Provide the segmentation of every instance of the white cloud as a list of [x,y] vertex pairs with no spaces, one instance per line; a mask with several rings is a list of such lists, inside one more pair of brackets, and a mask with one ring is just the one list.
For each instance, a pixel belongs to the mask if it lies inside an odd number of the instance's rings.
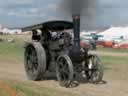
[[53,16],[48,16],[48,20],[58,20],[58,18]]
[[22,9],[17,11],[15,10],[14,10],[7,12],[7,15],[10,16],[25,17],[42,17],[46,16],[46,14],[41,12],[39,12],[39,10],[35,8],[28,8],[30,9],[25,10],[27,9]]
[[50,10],[56,11],[58,7],[57,4],[48,4],[48,6],[46,7],[49,11]]
[[38,8],[25,8],[11,9],[9,10],[4,8],[0,8],[0,14],[8,16],[12,16],[21,17],[38,17],[36,18],[41,17],[45,17],[47,13],[44,11],[42,10],[44,9]]
[[0,8],[0,15],[3,11],[2,8]]
[[28,12],[29,11],[32,13],[38,13],[40,11],[39,8],[29,8]]
[[29,4],[34,2],[34,0],[8,0],[4,1],[6,0],[1,0],[1,4],[0,5],[9,5],[14,4],[12,5],[19,4]]
[[8,3],[19,4],[28,4],[33,3],[33,0],[7,0],[11,2]]

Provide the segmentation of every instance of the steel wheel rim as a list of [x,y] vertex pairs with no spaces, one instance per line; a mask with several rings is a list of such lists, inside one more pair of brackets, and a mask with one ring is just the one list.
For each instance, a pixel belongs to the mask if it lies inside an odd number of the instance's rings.
[[[69,80],[69,75],[68,77],[69,70],[67,65],[67,61],[64,61],[66,60],[62,57],[61,59],[60,57],[60,61],[58,63],[59,66],[57,67],[59,67],[58,70],[60,74],[59,73],[60,77],[60,81],[64,82],[68,80]],[[66,70],[66,68],[67,68],[67,69]]]
[[27,51],[26,54],[26,59],[27,63],[26,61],[27,65],[26,67],[28,72],[28,73],[32,74],[37,72],[38,68],[38,60],[36,51],[34,47],[30,46],[31,47],[27,47],[29,48],[25,51]]
[[90,74],[90,78],[92,82],[94,82],[98,80],[100,75],[100,74],[99,70],[100,72],[99,66],[99,62],[100,64],[102,63],[98,61],[98,60],[97,56],[92,56],[91,58],[93,65],[91,70],[89,71],[91,71]]
[[72,63],[70,59],[67,55],[62,55],[64,56],[60,56],[57,60],[57,63],[56,70],[58,81],[59,81],[61,86],[64,86],[69,87],[73,79],[73,72],[74,74],[73,69]]

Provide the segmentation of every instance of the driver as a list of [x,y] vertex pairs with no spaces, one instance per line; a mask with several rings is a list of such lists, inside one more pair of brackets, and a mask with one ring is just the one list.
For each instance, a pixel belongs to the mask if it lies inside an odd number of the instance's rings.
[[60,39],[64,37],[64,32],[50,32],[52,40],[56,40]]

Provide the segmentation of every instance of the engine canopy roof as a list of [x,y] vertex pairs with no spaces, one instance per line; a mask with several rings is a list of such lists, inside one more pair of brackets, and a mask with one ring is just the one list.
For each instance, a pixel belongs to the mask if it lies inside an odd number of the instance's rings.
[[60,21],[50,21],[39,24],[30,26],[23,28],[22,29],[23,32],[27,31],[31,31],[41,29],[41,30],[46,29],[52,31],[52,32],[64,30],[71,29],[73,28],[73,23],[69,21],[62,21],[58,20]]

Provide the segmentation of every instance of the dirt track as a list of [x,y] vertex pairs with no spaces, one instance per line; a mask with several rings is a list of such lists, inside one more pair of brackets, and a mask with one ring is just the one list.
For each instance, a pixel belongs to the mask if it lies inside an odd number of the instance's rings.
[[[75,96],[128,96],[128,64],[117,65],[115,64],[116,65],[111,65],[107,66],[106,71],[105,69],[105,74],[104,79],[106,82],[105,84],[101,84],[95,85],[86,83],[84,84],[80,84],[79,86],[72,88],[64,88],[60,87],[57,81],[53,80],[47,80],[39,82],[32,82],[33,84],[37,84],[39,86],[44,86],[46,87],[55,89],[59,91],[67,92],[72,93],[77,95]],[[3,79],[8,79],[22,81],[29,82],[31,82],[27,80],[25,75],[23,63],[22,62],[19,64],[12,64],[8,62],[0,62],[0,78]]]

